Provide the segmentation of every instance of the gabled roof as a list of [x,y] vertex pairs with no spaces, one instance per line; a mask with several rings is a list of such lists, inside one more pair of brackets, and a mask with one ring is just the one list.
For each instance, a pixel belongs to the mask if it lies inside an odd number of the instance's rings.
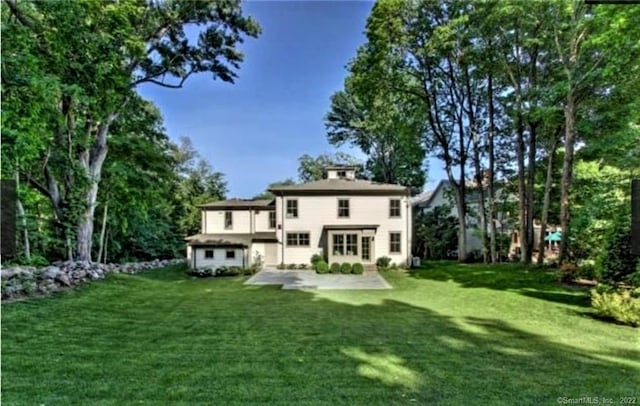
[[437,185],[435,189],[426,192],[418,196],[413,200],[412,205],[417,206],[426,207],[430,207],[431,203],[440,190],[445,187],[451,186],[448,180],[441,180]]
[[270,192],[279,195],[290,194],[288,195],[303,194],[319,194],[326,195],[346,193],[355,194],[403,195],[408,193],[409,189],[403,186],[395,184],[378,183],[366,180],[354,179],[325,179],[321,180],[300,184],[274,187],[269,189]]
[[187,245],[194,246],[204,245],[209,246],[244,247],[249,246],[251,242],[276,242],[277,240],[275,232],[257,232],[259,233],[247,234],[198,234],[187,237],[183,240],[187,241]]
[[257,200],[243,199],[228,199],[230,200],[217,201],[199,205],[199,207],[203,208],[226,209],[261,209],[266,210],[270,209],[275,209],[274,199],[261,199]]

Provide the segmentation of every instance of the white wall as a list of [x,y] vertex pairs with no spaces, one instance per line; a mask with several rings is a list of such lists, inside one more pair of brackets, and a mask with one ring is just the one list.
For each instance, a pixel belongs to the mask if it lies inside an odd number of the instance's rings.
[[[216,248],[196,247],[191,250],[191,254],[195,256],[196,267],[199,268],[208,267],[217,268],[221,266],[243,266],[243,249],[239,248],[228,248],[231,250],[235,251],[235,259],[227,259],[226,254],[227,248]],[[205,250],[212,249],[214,252],[214,259],[205,259]],[[189,266],[193,268],[194,262],[193,257],[190,257]],[[247,260],[245,257],[245,266],[249,266]]]
[[[375,235],[374,262],[377,257],[387,256],[397,263],[405,263],[410,256],[410,244],[412,220],[410,216],[411,209],[407,207],[407,196],[356,196],[342,195],[340,196],[320,196],[280,197],[276,198],[276,215],[277,223],[284,224],[283,228],[275,233],[280,242],[285,242],[283,258],[282,244],[279,246],[278,261],[287,264],[293,263],[297,264],[309,263],[312,255],[316,253],[322,253],[324,248],[321,244],[323,225],[379,225]],[[286,232],[310,232],[310,247],[286,247],[286,236]],[[283,223],[283,199],[298,199],[298,218],[286,218],[286,210]],[[393,231],[401,232],[401,254],[389,254],[389,233]],[[338,218],[338,199],[347,198],[350,202],[350,218]],[[401,216],[397,218],[389,218],[389,201],[396,198],[401,200]]]
[[251,209],[241,210],[231,210],[233,222],[231,229],[225,229],[224,225],[225,213],[226,210],[209,210],[203,211],[203,222],[201,232],[205,234],[246,234],[258,232],[272,232],[276,230],[269,227],[269,210],[255,210]]

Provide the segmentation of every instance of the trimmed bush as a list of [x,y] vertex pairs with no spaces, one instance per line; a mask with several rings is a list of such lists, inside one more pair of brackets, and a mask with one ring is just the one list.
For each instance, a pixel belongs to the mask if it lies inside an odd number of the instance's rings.
[[378,270],[384,270],[388,269],[391,262],[391,258],[384,256],[383,257],[379,257],[376,261],[376,265]]
[[285,268],[285,267],[284,263],[279,263],[281,264],[278,264],[276,268],[279,270],[284,270]]
[[339,263],[334,262],[333,264],[332,262],[330,269],[330,273],[334,273],[336,274],[340,273],[340,271],[341,267]]
[[325,274],[329,272],[329,265],[323,260],[316,263],[316,272],[319,274]]
[[313,269],[316,269],[317,264],[321,261],[325,262],[324,261],[324,259],[322,255],[318,254],[313,254],[310,260],[311,266],[312,264]]
[[364,268],[362,264],[360,263],[354,263],[352,266],[351,272],[354,274],[361,274],[364,272]]
[[343,263],[340,267],[340,272],[343,274],[350,274],[352,269],[352,267],[350,263]]
[[289,264],[285,267],[290,270],[295,270],[296,268],[296,264]]
[[597,314],[601,317],[613,319],[621,323],[633,326],[640,326],[640,298],[633,296],[630,290],[624,290],[613,292],[599,292],[597,288],[591,291],[591,303]]
[[303,270],[307,269],[308,268],[308,264],[304,263],[298,265],[298,269]]

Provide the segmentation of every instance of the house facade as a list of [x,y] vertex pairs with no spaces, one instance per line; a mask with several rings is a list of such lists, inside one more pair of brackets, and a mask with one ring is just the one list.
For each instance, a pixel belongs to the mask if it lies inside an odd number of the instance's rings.
[[411,259],[412,213],[409,197],[409,189],[399,185],[377,183],[355,178],[355,167],[345,166],[327,167],[327,179],[302,184],[276,187],[269,190],[276,198],[269,200],[230,200],[202,205],[202,224],[201,233],[187,238],[187,256],[191,267],[248,266],[258,260],[269,266],[280,264],[309,264],[313,254],[321,254],[328,262],[374,264],[377,258],[386,256],[398,264],[409,264]]

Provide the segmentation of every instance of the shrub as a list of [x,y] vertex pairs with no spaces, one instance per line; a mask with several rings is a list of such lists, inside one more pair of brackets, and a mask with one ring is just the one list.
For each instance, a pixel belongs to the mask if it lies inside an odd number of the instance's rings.
[[605,254],[602,261],[602,280],[609,283],[626,282],[630,282],[631,276],[636,270],[638,261],[638,257],[632,254],[631,249],[631,240],[632,238],[629,220],[618,221],[610,235],[605,248]]
[[384,256],[383,257],[379,257],[376,261],[376,265],[378,270],[384,270],[388,269],[391,262],[391,258]]
[[316,263],[316,272],[319,274],[325,274],[329,272],[329,265],[323,260],[322,260]]
[[321,261],[324,261],[324,259],[322,255],[318,254],[313,254],[310,260],[311,266],[312,264],[313,269],[316,269],[316,265]]
[[235,276],[239,275],[243,273],[243,269],[241,267],[237,266],[232,266],[228,268],[228,271],[227,275],[230,276]]
[[364,270],[364,268],[362,264],[360,263],[354,263],[352,267],[351,272],[354,274],[362,274]]
[[623,290],[615,292],[604,292],[600,293],[597,288],[591,291],[591,303],[597,314],[602,317],[613,319],[621,323],[633,326],[640,326],[640,298],[633,296],[630,290]]
[[276,268],[279,270],[284,270],[285,268],[285,267],[284,263],[279,263],[281,264],[278,264]]
[[592,280],[593,279],[597,279],[598,274],[596,265],[589,263],[585,263],[587,264],[580,265],[578,268],[577,272],[577,276],[583,278]]
[[292,270],[296,269],[296,264],[288,264],[286,267],[287,269]]
[[466,257],[465,260],[466,263],[480,263],[484,261],[483,255],[481,250],[477,249],[474,249],[469,252]]
[[336,274],[340,273],[340,271],[341,267],[339,263],[334,262],[333,264],[332,262],[330,269],[330,273],[334,273]]
[[329,265],[323,260],[316,263],[315,268],[316,273],[321,274],[325,274],[329,272]]
[[578,275],[578,268],[574,263],[566,262],[560,266],[560,281],[564,283],[570,283],[575,281]]
[[211,268],[199,268],[195,269],[189,269],[187,272],[189,275],[202,278],[205,277],[210,277],[214,275],[214,270]]
[[352,267],[350,263],[342,263],[340,267],[340,273],[345,274],[350,274],[352,269]]
[[303,270],[307,269],[308,268],[308,264],[304,263],[298,265],[298,269]]
[[215,270],[215,276],[226,276],[229,271],[229,269],[225,266],[221,266]]

